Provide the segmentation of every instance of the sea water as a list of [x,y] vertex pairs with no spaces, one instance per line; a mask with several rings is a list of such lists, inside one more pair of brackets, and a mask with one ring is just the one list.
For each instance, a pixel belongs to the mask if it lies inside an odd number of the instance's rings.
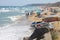
[[34,7],[27,7],[13,6],[0,6],[0,40],[23,40],[23,37],[26,37],[27,35],[27,37],[31,35],[32,33],[31,27],[30,26],[31,22],[30,22],[26,19],[25,14],[26,14],[25,11],[29,11],[28,12],[33,10],[37,10],[41,8],[36,7],[32,6]]

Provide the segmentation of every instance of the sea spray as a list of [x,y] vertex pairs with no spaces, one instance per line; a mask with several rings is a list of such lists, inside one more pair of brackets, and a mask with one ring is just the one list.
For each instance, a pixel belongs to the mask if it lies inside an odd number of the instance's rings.
[[[29,37],[30,36],[32,32],[30,31],[33,31],[29,29],[31,28],[30,25],[26,25],[29,24],[29,23],[24,15],[21,20],[15,21],[18,23],[9,24],[11,25],[4,27],[6,28],[0,29],[0,40],[23,40],[23,37]],[[21,22],[18,22],[19,21]]]

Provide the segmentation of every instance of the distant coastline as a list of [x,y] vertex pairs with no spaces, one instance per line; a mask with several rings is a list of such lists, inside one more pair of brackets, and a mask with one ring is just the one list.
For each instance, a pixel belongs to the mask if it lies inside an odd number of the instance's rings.
[[0,7],[4,8],[2,7],[7,7],[5,8],[10,7],[16,7],[14,8],[19,7],[23,7],[34,6],[56,6],[54,7],[59,6],[60,8],[60,2],[57,2],[53,3],[43,3],[39,4],[41,3],[33,4],[29,4],[21,6],[0,6]]
[[57,3],[53,3],[41,4],[29,4],[23,6],[60,6],[60,2],[55,2]]

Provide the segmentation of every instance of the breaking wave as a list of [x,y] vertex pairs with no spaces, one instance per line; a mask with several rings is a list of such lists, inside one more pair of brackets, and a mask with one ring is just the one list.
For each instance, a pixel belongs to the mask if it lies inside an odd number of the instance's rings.
[[[34,7],[35,8],[31,7],[26,7],[20,8],[16,7],[14,8],[10,8],[6,7],[8,8],[0,8],[0,18],[1,16],[0,20],[0,24],[3,24],[5,26],[0,26],[0,40],[23,40],[23,37],[29,37],[32,33],[30,29],[31,27],[30,26],[31,22],[29,22],[25,16],[25,12],[27,11],[36,10],[38,8]],[[10,23],[9,24],[9,22],[10,22]],[[7,23],[7,24],[6,25],[6,23]]]
[[11,10],[3,8],[2,9],[1,7],[0,12],[10,12]]
[[31,26],[30,28],[30,23],[28,21],[25,17],[24,15],[21,20],[15,21],[14,23],[5,25],[4,27],[0,27],[0,40],[23,40],[24,37],[29,37],[32,33],[31,29],[30,31]]

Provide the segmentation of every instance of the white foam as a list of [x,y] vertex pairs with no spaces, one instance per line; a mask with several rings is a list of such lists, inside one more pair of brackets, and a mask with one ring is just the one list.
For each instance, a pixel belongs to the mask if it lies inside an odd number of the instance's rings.
[[27,37],[31,35],[31,31],[29,26],[25,25],[27,26],[22,26],[24,25],[20,26],[22,25],[19,26],[15,24],[15,26],[13,25],[8,26],[10,27],[6,27],[2,29],[0,29],[0,40],[24,40],[21,38],[26,37]]
[[11,20],[11,21],[15,21],[20,19],[26,15],[20,15],[22,16],[19,15],[17,16],[9,16],[8,18],[12,19]]
[[[31,28],[29,23],[27,21],[24,16],[22,20],[23,21],[16,23],[9,24],[7,25],[8,26],[0,27],[0,40],[23,40],[23,37],[29,37],[32,33],[30,29]],[[28,23],[29,25],[27,25]]]
[[13,21],[15,21],[21,18],[21,16],[10,16],[12,17],[7,17],[9,18]]
[[3,8],[1,10],[0,8],[0,12],[10,12],[11,10]]

